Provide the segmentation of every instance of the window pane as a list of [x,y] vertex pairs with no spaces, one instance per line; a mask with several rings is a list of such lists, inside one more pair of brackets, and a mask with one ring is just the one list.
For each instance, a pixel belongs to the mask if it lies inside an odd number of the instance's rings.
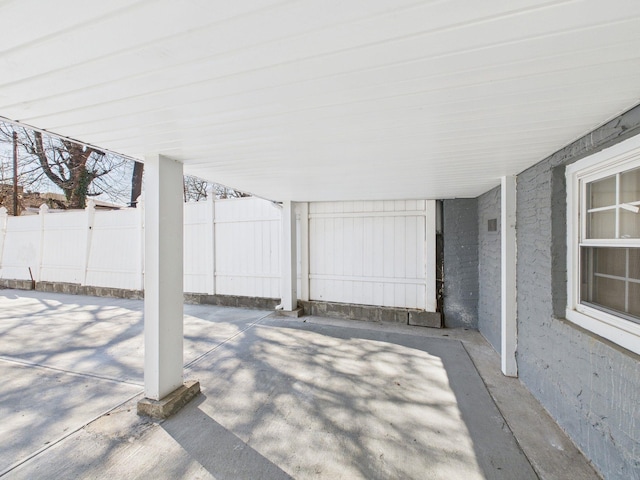
[[640,248],[633,248],[629,250],[629,278],[640,279]]
[[592,248],[593,254],[594,273],[597,273],[625,277],[626,275],[626,248]]
[[581,259],[581,278],[580,301],[594,306],[598,306],[625,314],[629,320],[640,322],[640,283],[636,282],[640,279],[640,248],[614,247],[582,247],[580,251]]
[[625,282],[620,280],[594,276],[593,296],[591,302],[596,304],[622,312],[625,312]]
[[606,211],[596,212],[588,214],[587,234],[587,238],[592,239],[598,239],[615,238],[615,210],[608,210]]
[[636,213],[620,208],[620,238],[640,238],[640,213]]
[[621,202],[626,203],[630,203],[640,201],[640,169],[634,169],[621,174],[620,179],[620,184],[621,188],[620,195]]
[[616,177],[612,176],[604,179],[593,182],[587,185],[588,204],[587,209],[616,205]]

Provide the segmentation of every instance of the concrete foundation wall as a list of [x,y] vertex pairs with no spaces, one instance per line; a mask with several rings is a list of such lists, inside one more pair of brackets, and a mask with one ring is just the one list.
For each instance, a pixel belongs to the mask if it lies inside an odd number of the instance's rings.
[[[500,216],[501,208],[501,190],[499,186],[478,197],[478,250],[479,286],[478,309],[478,329],[498,353],[501,348],[501,232]],[[490,230],[489,222],[495,225],[495,231]]]
[[373,306],[367,305],[348,304],[333,302],[311,301],[305,301],[299,300],[298,305],[302,307],[305,314],[310,315],[353,320],[367,321],[381,323],[391,323],[438,328],[442,328],[442,316],[440,312],[427,312],[423,310],[402,308]]
[[445,326],[450,328],[461,327],[478,329],[477,315],[478,311],[478,203],[477,199],[454,199],[443,201],[443,237],[444,259],[444,292],[443,309]]
[[[640,358],[633,354],[573,325],[563,318],[566,301],[566,191],[564,175],[566,165],[640,132],[640,108],[635,108],[570,145],[519,175],[517,181],[517,238],[518,260],[517,273],[518,349],[517,353],[519,374],[522,381],[607,479],[640,479]],[[481,269],[480,285],[492,280],[488,271]]]
[[[144,300],[144,291],[107,287],[98,287],[82,285],[74,283],[54,282],[33,282],[24,280],[0,279],[0,289],[12,289],[33,290],[45,292],[104,297]],[[184,292],[184,302],[188,304],[203,304],[253,309],[273,310],[280,303],[280,299],[274,298],[222,295],[213,295],[198,293],[188,293]]]
[[272,310],[280,303],[280,299],[274,298],[255,297],[245,296],[221,295],[213,295],[194,293],[184,293],[184,301],[188,304],[202,304],[233,307],[253,309]]

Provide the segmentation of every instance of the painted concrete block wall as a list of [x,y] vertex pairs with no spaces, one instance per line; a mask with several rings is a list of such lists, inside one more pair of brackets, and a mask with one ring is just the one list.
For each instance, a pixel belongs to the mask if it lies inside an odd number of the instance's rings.
[[520,378],[605,477],[618,480],[640,479],[640,357],[607,342],[563,319],[566,302],[566,191],[564,172],[566,165],[640,132],[640,108],[635,108],[601,127],[519,175],[517,192],[518,280],[518,365]]
[[[501,226],[500,218],[501,208],[501,190],[499,186],[478,197],[478,257],[479,279],[478,314],[478,329],[498,353],[501,348]],[[496,231],[489,231],[488,224],[490,220],[495,220]]]
[[454,199],[443,201],[443,236],[444,258],[444,302],[443,309],[445,326],[451,328],[461,327],[477,329],[478,299],[478,203],[477,199]]

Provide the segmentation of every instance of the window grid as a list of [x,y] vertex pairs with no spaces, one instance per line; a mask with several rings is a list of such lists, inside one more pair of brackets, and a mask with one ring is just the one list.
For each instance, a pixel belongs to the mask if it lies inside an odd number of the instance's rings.
[[[578,294],[578,303],[614,311],[620,311],[606,305],[602,305],[593,301],[594,297],[595,279],[599,278],[622,281],[624,285],[624,311],[620,312],[631,316],[632,321],[638,322],[640,319],[629,311],[630,300],[629,284],[634,283],[640,284],[640,280],[630,277],[630,262],[629,247],[621,245],[620,241],[629,241],[640,247],[640,240],[628,237],[621,238],[621,209],[638,213],[640,201],[622,202],[621,193],[621,176],[625,173],[635,169],[617,171],[614,175],[602,175],[580,181],[581,186],[580,190],[582,198],[580,210],[585,213],[579,216],[581,225],[580,232],[581,241],[579,243],[580,251],[589,256],[586,264],[581,262],[580,270],[587,268],[586,272],[579,272],[579,279],[586,273],[587,289],[587,298],[582,298],[582,293]],[[625,248],[625,276],[599,272],[600,266],[596,267],[594,260],[594,254],[593,247],[610,248]],[[614,204],[590,208],[594,198],[593,186],[612,177],[615,178]],[[594,232],[595,221],[590,214],[615,210],[614,238],[599,238]],[[606,191],[600,195],[606,195]]]
[[[621,211],[624,210],[637,214],[640,210],[640,200],[631,202],[621,202],[621,174],[627,172],[620,172],[615,175],[615,204],[590,208],[590,204],[586,209],[586,215],[590,214],[609,211],[614,211],[615,217],[615,232],[613,238],[617,239],[626,238],[634,238],[629,236],[621,237]],[[588,221],[584,222],[581,231],[581,238],[583,241],[588,240],[599,240],[602,238],[596,237],[594,238],[592,233],[587,231],[594,220],[589,216]],[[587,194],[589,186],[601,180],[606,180],[607,176],[603,178],[587,182],[583,182],[583,195],[586,203],[591,201],[591,195]]]
[[[640,284],[640,280],[630,276],[630,249],[625,247],[625,275],[623,276],[601,273],[593,271],[593,261],[589,261],[589,271],[588,273],[589,277],[596,277],[614,280],[623,281],[625,285],[625,303],[624,312],[629,314],[629,284],[631,283]],[[593,298],[593,284],[589,284],[589,297]]]

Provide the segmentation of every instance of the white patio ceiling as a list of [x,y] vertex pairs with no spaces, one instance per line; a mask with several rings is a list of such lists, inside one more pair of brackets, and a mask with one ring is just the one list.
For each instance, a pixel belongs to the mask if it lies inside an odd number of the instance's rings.
[[588,0],[566,1],[510,0],[499,1],[331,0],[284,1],[280,0],[159,0],[153,1],[11,0],[0,2],[0,115],[134,157],[157,152],[184,162],[186,172],[274,199],[317,200],[474,197],[499,183],[499,176],[517,173],[640,101],[640,0]]

